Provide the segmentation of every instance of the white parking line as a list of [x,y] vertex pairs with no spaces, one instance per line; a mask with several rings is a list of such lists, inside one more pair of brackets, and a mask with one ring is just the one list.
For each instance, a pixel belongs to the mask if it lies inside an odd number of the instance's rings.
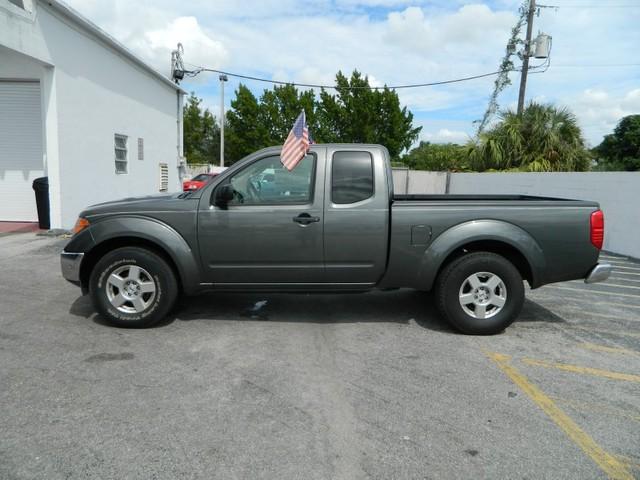
[[617,260],[628,260],[628,257],[616,256],[614,256],[606,254],[600,254],[600,258],[603,258]]
[[[597,304],[599,305],[603,305],[616,307],[623,308],[640,308],[640,306],[626,304],[622,304],[613,302],[606,302],[598,301]],[[628,321],[628,319],[627,319],[623,319],[621,320]],[[615,317],[619,319],[621,318],[619,317]]]
[[[610,287],[620,288],[635,289],[640,289],[640,286],[626,285],[617,284],[611,283],[607,281],[608,282],[604,282],[600,283],[601,286]],[[575,280],[577,281],[573,281],[570,283],[577,284],[581,284],[584,282],[581,280]]]
[[[583,310],[579,310],[572,308],[561,307],[553,310],[561,316],[565,315],[570,315],[574,318],[582,318],[591,316],[605,319],[610,320],[620,320],[620,317],[615,315],[598,313],[593,311],[586,312]],[[624,322],[640,322],[640,317],[636,319],[623,319]],[[618,307],[626,307],[626,305],[619,304],[615,304],[607,303],[607,305]],[[602,303],[598,303],[598,305],[602,305]]]
[[633,277],[634,276],[640,276],[640,273],[630,272],[618,270],[614,268],[613,273],[617,275],[628,275]]
[[569,327],[573,328],[593,332],[615,336],[629,337],[634,338],[640,338],[640,333],[626,331],[618,331],[589,326],[577,325],[572,325]]
[[618,283],[622,282],[628,285],[631,285],[640,284],[640,278],[634,278],[614,277],[609,277],[609,280],[613,280]]
[[629,263],[616,263],[607,261],[606,263],[610,264],[613,268],[614,270],[619,268],[624,269],[630,269],[628,268],[635,269],[639,269],[640,271],[640,265]]
[[638,272],[640,272],[640,268],[634,267],[623,266],[613,265],[613,270],[616,271],[621,269],[622,270],[628,270]]
[[[555,285],[554,288],[584,293],[599,293],[605,295],[612,295],[616,296],[632,298],[636,299],[640,299],[640,295],[635,295],[619,293],[609,292],[611,291],[605,291],[594,289],[580,289],[563,286]],[[640,308],[640,305],[625,305],[628,307]]]

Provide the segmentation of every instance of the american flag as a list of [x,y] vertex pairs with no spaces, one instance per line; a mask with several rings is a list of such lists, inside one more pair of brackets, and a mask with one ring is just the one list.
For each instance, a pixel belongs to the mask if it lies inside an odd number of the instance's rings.
[[296,120],[283,146],[281,157],[281,161],[284,167],[290,171],[302,160],[308,151],[311,141],[308,128],[306,124],[306,119],[304,109]]

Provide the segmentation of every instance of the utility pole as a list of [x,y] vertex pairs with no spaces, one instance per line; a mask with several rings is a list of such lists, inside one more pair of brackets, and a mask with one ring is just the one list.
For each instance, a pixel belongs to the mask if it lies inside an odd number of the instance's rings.
[[534,14],[536,9],[535,0],[530,0],[527,21],[527,27],[523,61],[521,75],[517,109],[517,114],[521,115],[524,107],[526,84],[529,65],[529,59],[531,51],[531,40]]
[[224,168],[224,122],[225,118],[224,103],[224,84],[228,79],[227,75],[221,74],[219,77],[221,89],[220,112],[220,166]]

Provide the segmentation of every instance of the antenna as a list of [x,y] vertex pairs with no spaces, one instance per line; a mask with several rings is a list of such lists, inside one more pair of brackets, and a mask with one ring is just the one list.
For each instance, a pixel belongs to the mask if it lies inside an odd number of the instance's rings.
[[183,62],[182,57],[184,50],[182,44],[178,42],[176,50],[171,51],[171,78],[177,85],[184,78],[185,74],[184,66]]

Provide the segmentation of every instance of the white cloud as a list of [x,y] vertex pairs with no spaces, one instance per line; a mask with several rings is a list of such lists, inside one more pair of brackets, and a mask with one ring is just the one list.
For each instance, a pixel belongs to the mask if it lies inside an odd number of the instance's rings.
[[453,143],[462,144],[466,143],[470,139],[470,135],[464,131],[450,130],[446,128],[442,128],[435,132],[423,132],[420,139],[434,143]]
[[587,139],[594,146],[600,142],[603,135],[611,133],[620,119],[625,116],[640,113],[640,89],[631,90],[625,93],[608,92],[603,90],[587,89],[571,101],[575,113]]
[[633,112],[640,112],[640,88],[628,92],[625,96],[622,104],[623,108],[627,109]]
[[145,53],[155,63],[169,58],[170,52],[175,49],[178,43],[182,43],[183,47],[188,50],[190,60],[197,65],[209,65],[215,68],[224,64],[228,58],[228,52],[221,42],[214,40],[203,31],[195,17],[178,17],[163,27],[145,32],[144,36],[133,46],[138,50]]
[[[177,44],[181,43],[185,50],[189,52],[189,61],[196,65],[206,65],[214,68],[218,68],[226,63],[229,53],[220,41],[215,40],[204,31],[195,17],[178,17],[170,21],[144,32],[131,34],[126,46],[148,62],[161,72],[168,74],[170,67],[171,52],[177,48]],[[185,69],[191,69],[191,65],[185,65]],[[198,80],[205,81],[204,77]]]
[[501,45],[503,49],[511,27],[515,22],[515,16],[512,12],[502,11],[493,11],[486,5],[477,4],[464,6],[452,13],[426,14],[422,8],[410,7],[401,12],[389,13],[386,39],[392,43],[426,57],[448,55],[450,61],[462,57],[471,58],[476,55],[482,55],[490,52],[495,57],[494,45]]
[[[497,68],[511,28],[515,22],[520,0],[496,0],[489,6],[479,1],[451,0],[410,1],[406,0],[265,0],[258,1],[211,0],[147,0],[131,1],[66,0],[82,13],[162,71],[168,70],[170,52],[178,42],[184,43],[184,61],[268,78],[309,83],[332,84],[336,71],[341,70],[348,75],[354,68],[369,76],[371,83],[391,85],[437,81],[490,72]],[[640,112],[639,68],[590,68],[582,66],[599,62],[617,64],[634,62],[637,39],[637,20],[625,9],[563,9],[545,9],[535,19],[534,32],[541,30],[553,35],[552,66],[545,74],[529,75],[527,99],[535,98],[568,106],[577,114],[591,144],[598,143],[623,114]],[[457,133],[473,131],[472,121],[481,117],[492,89],[494,77],[440,87],[398,91],[402,102],[414,112],[417,124],[429,125],[428,134],[434,139]],[[200,96],[215,99],[217,94],[217,76],[202,74],[198,79],[202,84],[192,86]],[[517,96],[518,74],[512,74],[513,83],[498,99],[502,106],[509,106]],[[266,84],[245,81],[259,95]],[[237,81],[229,79],[229,91],[237,87]]]

